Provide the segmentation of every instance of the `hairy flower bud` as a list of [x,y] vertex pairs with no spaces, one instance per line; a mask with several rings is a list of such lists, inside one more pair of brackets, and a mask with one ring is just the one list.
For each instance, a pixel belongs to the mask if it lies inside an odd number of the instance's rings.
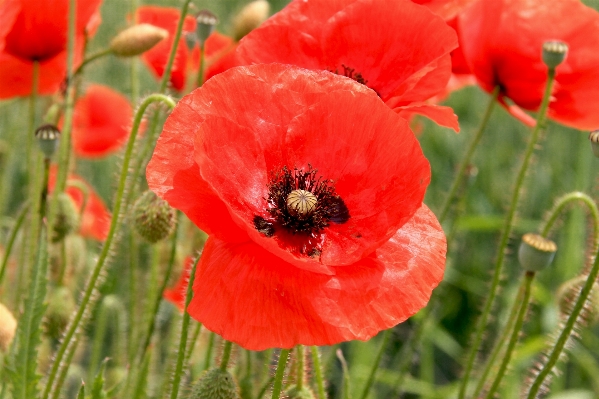
[[7,352],[10,345],[15,334],[17,325],[17,321],[9,310],[0,302],[0,351]]
[[523,268],[528,271],[540,271],[547,267],[553,260],[557,247],[554,242],[534,233],[527,233],[522,237],[522,241],[518,253],[518,258]]
[[549,69],[554,69],[564,61],[567,55],[568,49],[568,45],[561,41],[546,41],[542,47],[542,57],[543,61]]
[[304,386],[300,389],[296,386],[294,385],[285,391],[285,397],[289,399],[314,399],[315,397],[312,391]]
[[48,301],[48,306],[44,323],[46,334],[50,337],[57,340],[59,339],[67,325],[70,317],[76,307],[76,304],[72,294],[66,286],[58,286],[50,295]]
[[197,382],[192,389],[188,399],[240,399],[239,388],[233,376],[228,372],[218,368],[214,368],[206,371],[202,374]]
[[241,10],[233,19],[233,36],[236,41],[238,41],[250,32],[259,26],[268,18],[270,10],[270,4],[265,0],[256,0],[244,6]]
[[162,40],[168,37],[168,31],[150,24],[138,24],[126,29],[115,36],[110,43],[110,47],[114,54],[118,56],[127,57],[139,55],[149,50]]
[[169,206],[167,202],[160,198],[153,191],[146,191],[136,202],[133,209],[134,226],[139,235],[149,242],[154,243],[163,239],[170,235],[174,230],[176,223],[175,211]]
[[52,242],[60,242],[68,235],[75,231],[79,225],[79,216],[78,211],[71,197],[65,193],[59,193],[57,199],[57,210],[55,223],[53,227]]
[[[571,279],[565,282],[558,288],[556,297],[559,310],[561,314],[566,315],[571,314],[573,306],[577,300],[580,293],[588,278],[588,275],[582,274]],[[583,309],[583,317],[590,322],[596,322],[599,318],[599,287],[596,282]]]

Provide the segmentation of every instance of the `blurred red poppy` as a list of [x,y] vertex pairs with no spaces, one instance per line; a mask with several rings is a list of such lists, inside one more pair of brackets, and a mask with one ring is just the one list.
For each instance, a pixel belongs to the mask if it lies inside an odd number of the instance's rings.
[[183,269],[179,278],[176,284],[172,287],[165,290],[163,294],[164,299],[174,304],[182,313],[184,309],[186,292],[189,282],[190,277],[191,269],[193,265],[193,259],[189,256],[185,258]]
[[103,157],[119,149],[126,141],[130,133],[133,116],[133,110],[127,98],[109,87],[96,84],[89,84],[84,93],[77,101],[74,108],[72,138],[72,143],[75,154],[80,157],[87,158]]
[[[85,201],[85,207],[81,215],[79,233],[84,237],[92,238],[99,241],[105,241],[110,227],[110,222],[111,216],[103,201],[89,184],[82,178],[74,173],[70,173],[67,179],[67,187],[65,191],[71,198],[76,206],[77,210],[81,212],[81,208]],[[57,167],[53,164],[50,169],[48,188],[50,193],[53,191],[56,181]],[[86,188],[87,193],[83,192],[79,185],[81,185]]]
[[456,33],[438,16],[431,13],[427,8],[408,1],[358,0],[331,1],[327,0],[295,0],[240,41],[238,52],[240,60],[247,64],[276,62],[296,65],[313,70],[326,70],[347,76],[371,88],[392,108],[406,118],[414,114],[422,114],[445,126],[460,130],[452,108],[428,104],[424,102],[443,90],[451,74],[451,63],[450,52],[458,45]]
[[386,106],[372,90],[350,79],[323,71],[311,71],[286,64],[263,64],[229,69],[207,81],[204,86],[182,99],[167,120],[146,173],[149,187],[173,206],[183,211],[196,225],[209,234],[194,283],[194,298],[187,311],[211,330],[249,349],[331,344],[346,340],[365,339],[410,317],[427,303],[432,290],[443,277],[446,246],[444,234],[433,213],[421,203],[430,178],[430,167],[406,121]]
[[[142,55],[143,61],[157,78],[162,77],[173,43],[177,25],[180,18],[180,10],[175,8],[152,6],[145,6],[138,8],[136,16],[138,23],[146,23],[166,29],[170,36]],[[182,91],[185,87],[188,71],[197,72],[199,64],[199,50],[197,45],[191,52],[185,42],[185,34],[195,32],[196,22],[192,16],[186,16],[184,23],[182,36],[177,46],[177,50],[171,73],[170,82],[175,90]],[[233,39],[214,31],[206,41],[205,46],[205,54],[207,66],[216,61],[215,56],[233,45]]]
[[[59,90],[60,86],[66,75],[68,15],[68,0],[5,0],[0,2],[0,63],[0,98],[9,98],[31,94],[34,62],[39,62],[39,81],[37,90],[38,94],[51,94]],[[77,17],[76,21],[74,62],[77,67],[82,61],[85,37],[93,35],[100,22],[99,8],[101,0],[77,1]]]
[[568,126],[588,130],[599,128],[599,98],[597,91],[599,84],[599,13],[576,0],[498,0],[477,2],[459,14],[459,26],[463,51],[467,61],[482,88],[490,93],[497,86],[501,87],[500,100],[506,106],[505,98],[516,103],[508,109],[518,117],[523,115],[531,119],[516,106],[533,111],[539,110],[547,77],[547,68],[541,60],[541,49],[544,42],[550,40],[561,40],[569,45],[567,60],[557,67],[554,87],[548,113],[549,117]]

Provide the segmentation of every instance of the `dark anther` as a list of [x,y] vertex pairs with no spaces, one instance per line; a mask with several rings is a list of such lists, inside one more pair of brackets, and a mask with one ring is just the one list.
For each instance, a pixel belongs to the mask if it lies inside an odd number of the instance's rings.
[[275,229],[272,223],[269,222],[265,220],[265,219],[261,217],[256,215],[253,220],[254,224],[255,227],[257,231],[263,234],[267,237],[270,237],[274,235]]
[[350,217],[350,214],[348,209],[344,202],[340,197],[338,197],[331,199],[331,210],[332,208],[330,220],[337,224],[342,224],[348,221]]

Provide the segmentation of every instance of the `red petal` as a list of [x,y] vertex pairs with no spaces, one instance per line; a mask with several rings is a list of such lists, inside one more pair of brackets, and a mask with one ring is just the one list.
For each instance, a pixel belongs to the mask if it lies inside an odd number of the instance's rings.
[[449,20],[455,17],[457,13],[467,6],[471,3],[479,0],[412,0],[414,3],[426,6],[433,12],[441,17],[446,20]]
[[260,350],[272,347],[289,348],[298,344],[311,345],[328,345],[352,339],[367,340],[379,332],[405,320],[426,305],[433,289],[443,277],[446,247],[444,234],[434,215],[424,205],[389,241],[368,257],[353,265],[335,268],[337,274],[330,276],[314,273],[293,267],[253,243],[231,244],[210,237],[205,247],[194,283],[194,297],[188,309],[189,313],[212,331],[248,349]]
[[460,131],[457,114],[456,116],[453,109],[449,107],[423,103],[413,103],[411,105],[400,107],[394,109],[400,116],[409,121],[414,115],[422,115],[432,120],[438,124],[452,129],[457,132]]
[[193,259],[189,256],[185,258],[183,269],[181,272],[180,277],[176,284],[171,288],[166,289],[163,294],[164,299],[172,303],[182,312],[184,311],[185,303],[186,293],[190,277],[191,269],[193,265]]

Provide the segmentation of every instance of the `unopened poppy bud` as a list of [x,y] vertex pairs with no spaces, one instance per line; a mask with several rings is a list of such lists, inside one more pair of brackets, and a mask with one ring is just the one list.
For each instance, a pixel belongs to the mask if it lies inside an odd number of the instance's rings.
[[218,23],[218,19],[216,15],[206,9],[199,11],[196,17],[196,30],[197,38],[202,49],[204,46],[205,42],[212,33]]
[[189,51],[192,51],[196,45],[198,41],[197,33],[193,32],[186,32],[184,35],[186,45]]
[[522,241],[518,253],[518,258],[521,265],[525,270],[534,272],[542,270],[552,263],[557,247],[554,242],[545,238],[540,235],[532,233],[527,233],[522,237]]
[[58,286],[50,295],[48,301],[48,307],[46,311],[46,316],[44,323],[46,334],[50,337],[57,340],[60,338],[68,323],[71,315],[74,311],[76,307],[75,301],[72,294],[66,286]]
[[304,386],[300,389],[296,386],[294,385],[285,391],[285,397],[289,399],[314,399],[315,397],[312,391]]
[[595,131],[590,132],[589,139],[591,143],[591,147],[593,152],[596,157],[599,157],[599,130],[595,130]]
[[56,151],[58,147],[60,137],[61,133],[56,126],[49,124],[45,124],[36,129],[35,136],[38,142],[39,146],[41,150],[44,154],[47,159],[50,159]]
[[[557,303],[561,314],[568,315],[572,312],[572,309],[580,293],[588,278],[588,275],[583,274],[575,277],[563,283],[557,290]],[[596,283],[587,299],[587,303],[584,307],[585,311],[584,317],[589,321],[597,321],[599,314],[599,291]]]
[[150,243],[154,243],[163,239],[170,235],[173,231],[176,223],[174,210],[169,206],[167,202],[160,198],[153,191],[146,191],[136,202],[133,209],[134,226],[139,235]]
[[543,61],[549,69],[554,69],[564,61],[567,55],[568,49],[568,45],[561,41],[547,41],[543,44],[542,51],[542,57]]
[[269,16],[270,6],[266,0],[257,0],[248,4],[244,7],[241,10],[233,19],[233,36],[236,41],[238,41],[253,30],[260,26]]
[[127,57],[139,55],[149,50],[162,40],[168,37],[168,31],[150,24],[138,24],[126,29],[113,38],[110,44],[110,47],[114,54],[118,56]]
[[206,371],[202,374],[197,382],[192,389],[187,399],[240,399],[240,395],[239,388],[233,376],[228,372],[218,368],[214,368]]
[[9,348],[16,331],[17,324],[16,320],[10,311],[0,302],[0,351],[7,352],[8,348]]
[[71,197],[65,193],[59,193],[57,197],[57,204],[55,224],[54,224],[53,229],[52,242],[60,242],[68,235],[75,231],[79,225],[79,213]]

